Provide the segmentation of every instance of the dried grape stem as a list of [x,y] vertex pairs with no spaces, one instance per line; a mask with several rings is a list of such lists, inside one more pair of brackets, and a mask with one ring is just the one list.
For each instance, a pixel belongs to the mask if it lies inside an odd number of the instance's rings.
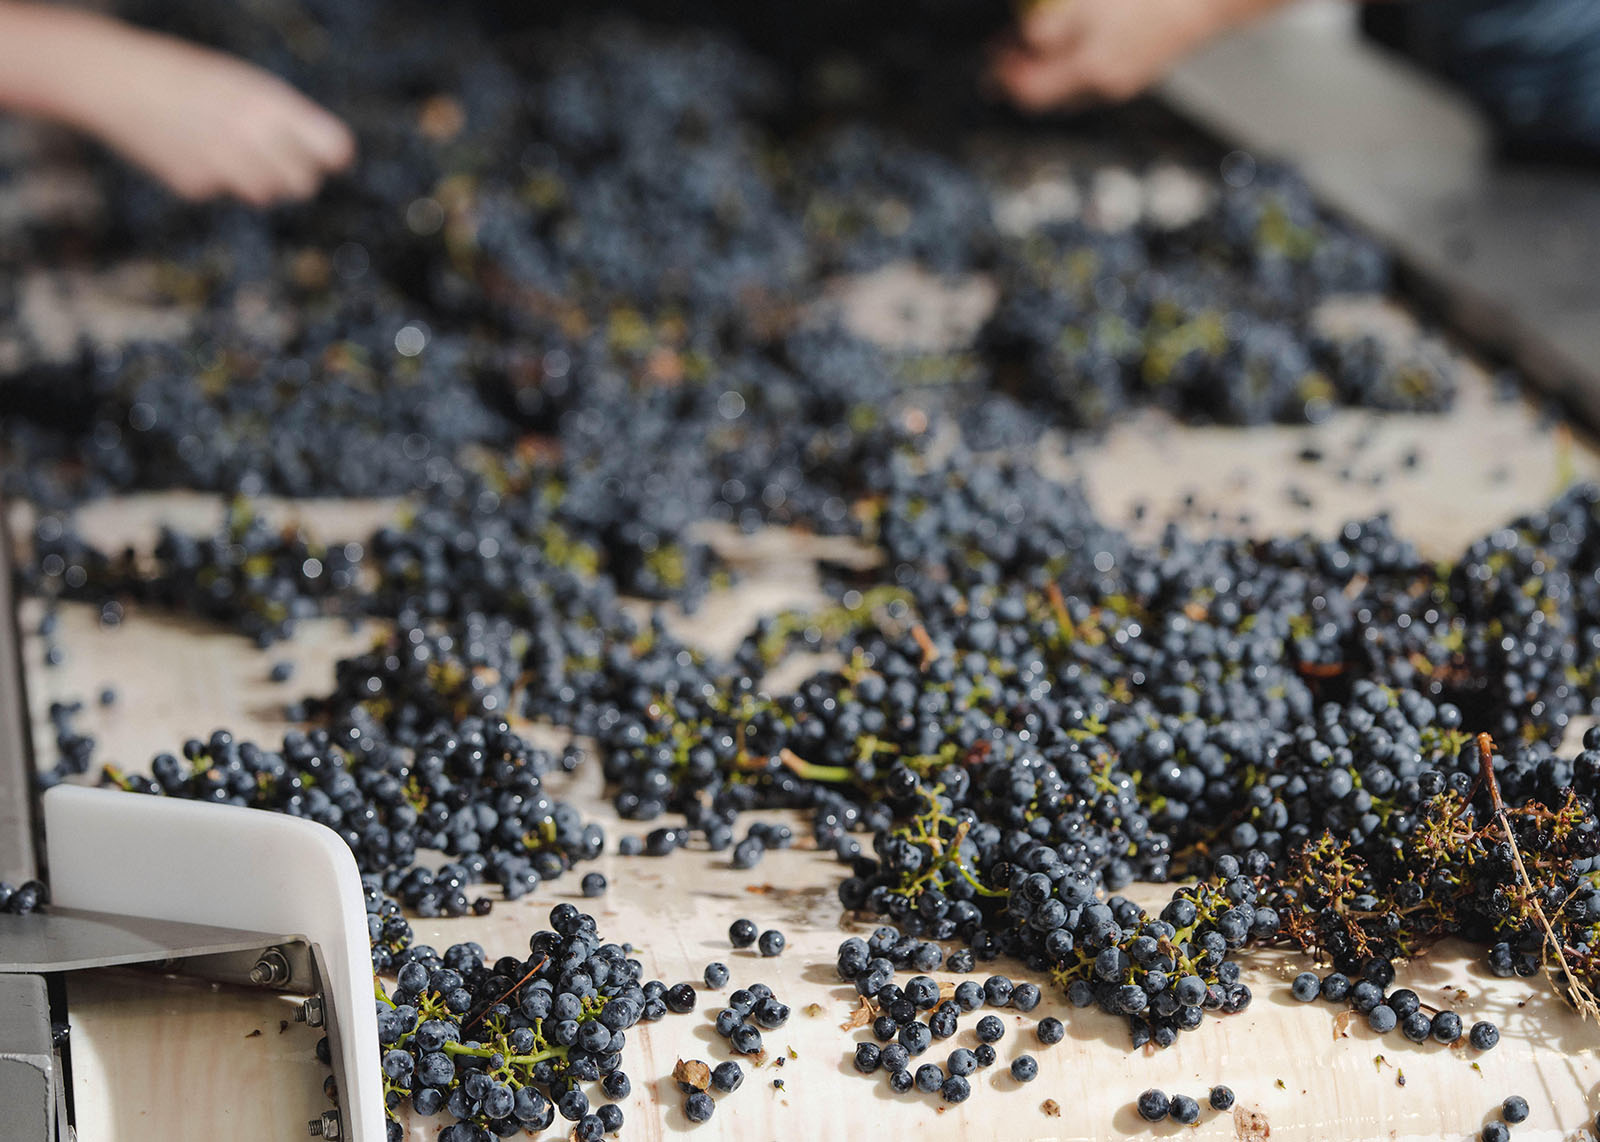
[[481,1020],[490,1008],[510,997],[514,992],[548,964],[549,960],[548,955],[544,957],[510,988],[463,1027],[463,1031],[469,1030]]
[[[1485,732],[1477,735],[1480,769],[1480,782],[1487,789],[1495,815],[1505,836],[1519,880],[1528,894],[1528,900],[1545,936],[1542,965],[1558,995],[1562,995],[1581,1015],[1600,1021],[1600,1005],[1591,991],[1570,968],[1564,955],[1562,943],[1554,931],[1538,899],[1538,895],[1526,870],[1492,766],[1494,745],[1491,735]],[[1549,957],[1552,951],[1566,984],[1564,989],[1550,972]]]

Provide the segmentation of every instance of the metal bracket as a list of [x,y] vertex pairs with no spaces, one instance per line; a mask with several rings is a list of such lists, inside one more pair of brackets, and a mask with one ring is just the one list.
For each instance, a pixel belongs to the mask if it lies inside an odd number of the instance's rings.
[[[22,1126],[16,1137],[51,1142],[70,1137],[70,1125],[64,1113],[66,1093],[62,1064],[50,1037],[51,1018],[45,976],[104,967],[143,968],[190,975],[220,983],[317,992],[300,1004],[296,1018],[318,1028],[324,1026],[326,1010],[316,948],[301,937],[64,908],[18,916],[0,914],[0,1107],[6,1107],[5,1131]],[[342,1119],[330,1111],[314,1125],[324,1138],[341,1138]]]
[[[313,953],[303,937],[142,917],[123,916],[83,909],[55,907],[47,911],[18,916],[0,914],[0,973],[49,973],[118,966],[150,966],[169,971],[182,971],[217,982],[279,986],[293,978],[304,983],[305,994],[319,989]],[[282,976],[258,981],[257,968],[265,960]]]

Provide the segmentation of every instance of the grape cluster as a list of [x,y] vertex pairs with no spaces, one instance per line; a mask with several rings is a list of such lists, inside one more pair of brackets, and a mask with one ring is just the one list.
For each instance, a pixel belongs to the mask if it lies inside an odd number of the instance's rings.
[[1380,293],[1387,285],[1388,261],[1377,247],[1320,214],[1302,183],[1285,171],[1261,169],[1243,187],[1224,183],[1214,208],[1177,226],[1152,222],[1108,233],[1083,217],[1052,223],[1011,241],[1001,258],[1002,302],[986,334],[1003,372],[1017,373],[1017,392],[1050,404],[1069,425],[1100,428],[1134,407],[1151,403],[1188,417],[1243,424],[1323,419],[1336,404],[1358,404],[1390,410],[1421,411],[1449,408],[1456,389],[1451,369],[1438,355],[1386,346],[1374,337],[1337,338],[1318,331],[1315,308],[1332,295]]
[[[533,933],[527,957],[505,956],[491,963],[476,943],[456,944],[442,954],[412,940],[397,905],[368,884],[375,948],[381,945],[390,953],[384,970],[395,977],[394,987],[378,995],[378,1022],[386,1096],[391,1110],[408,1101],[415,1113],[430,1117],[445,1109],[456,1119],[439,1134],[447,1142],[471,1142],[487,1132],[497,1137],[548,1129],[559,1117],[573,1124],[577,1137],[592,1142],[621,1128],[624,1114],[615,1101],[626,1097],[632,1085],[621,1061],[629,1030],[639,1023],[662,1019],[672,1005],[661,982],[643,980],[640,965],[625,946],[602,942],[593,917],[564,902],[551,910],[551,929]],[[592,1091],[606,1100],[591,1104]]]
[[130,601],[194,615],[230,627],[263,647],[291,636],[298,621],[322,615],[360,615],[358,600],[365,551],[359,542],[322,544],[297,527],[276,528],[244,499],[232,501],[213,535],[199,536],[164,526],[153,550],[141,555],[130,549],[109,555],[87,547],[67,520],[52,514],[39,519],[33,530],[34,562],[24,573],[33,586],[59,598],[86,599],[123,609]]

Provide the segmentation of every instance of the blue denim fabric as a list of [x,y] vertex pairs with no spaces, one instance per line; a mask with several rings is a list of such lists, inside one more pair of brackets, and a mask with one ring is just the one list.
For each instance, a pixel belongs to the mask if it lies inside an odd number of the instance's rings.
[[1600,0],[1421,0],[1411,10],[1412,50],[1477,101],[1510,141],[1547,146],[1573,146],[1600,152]]

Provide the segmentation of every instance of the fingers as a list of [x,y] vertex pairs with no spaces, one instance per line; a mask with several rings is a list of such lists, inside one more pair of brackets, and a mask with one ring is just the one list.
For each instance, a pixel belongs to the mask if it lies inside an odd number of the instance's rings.
[[991,65],[992,77],[1013,102],[1023,110],[1036,112],[1058,107],[1092,94],[1090,76],[1085,72],[1084,63],[1095,17],[1094,0],[1037,0],[1020,15],[1013,39],[995,52]]
[[210,186],[210,196],[229,195],[257,208],[307,200],[317,193],[327,175],[346,168],[355,156],[354,137],[343,122],[293,88],[272,77],[235,73],[236,91],[217,122],[206,162],[210,175],[200,179],[202,186]]
[[1038,0],[1028,6],[1019,19],[1016,31],[1018,42],[1027,52],[1044,53],[1060,49],[1082,38],[1085,28],[1084,7],[1075,0]]
[[993,57],[992,78],[1023,110],[1034,111],[1094,100],[1122,101],[1135,95],[1157,80],[1183,54],[1220,28],[1214,5],[1195,0],[1039,0],[1021,15],[1012,40]]
[[1024,111],[1040,112],[1067,104],[1094,93],[1078,53],[1070,51],[1046,55],[1035,55],[1016,49],[999,52],[994,61],[993,69],[994,78],[1014,103]]
[[1072,52],[1083,40],[1092,16],[1079,0],[1032,0],[1019,13],[1015,27],[1002,40],[991,46],[989,67],[983,81],[986,88],[996,89],[1024,110],[1039,111],[1055,105],[1054,87],[1047,78],[1052,60]]
[[1038,112],[1096,101],[1122,101],[1139,93],[1145,85],[1145,77],[1124,59],[1109,57],[1092,38],[1044,53],[1035,53],[1016,47],[1004,48],[995,54],[991,67],[993,78],[1019,108],[1025,111]]
[[354,156],[354,141],[344,123],[293,92],[294,99],[274,106],[242,109],[238,148],[221,158],[226,164],[220,189],[255,207],[308,200],[318,192],[325,177],[347,166]]
[[345,168],[354,157],[354,140],[348,128],[340,120],[292,88],[274,81],[272,89],[263,93],[262,104],[250,117],[259,128],[255,141],[267,171],[257,193],[269,193],[274,201],[303,201],[315,195],[326,175]]
[[303,151],[313,159],[319,170],[330,173],[345,170],[355,157],[355,142],[353,134],[343,121],[297,92],[290,91],[294,104],[292,122],[293,131]]

